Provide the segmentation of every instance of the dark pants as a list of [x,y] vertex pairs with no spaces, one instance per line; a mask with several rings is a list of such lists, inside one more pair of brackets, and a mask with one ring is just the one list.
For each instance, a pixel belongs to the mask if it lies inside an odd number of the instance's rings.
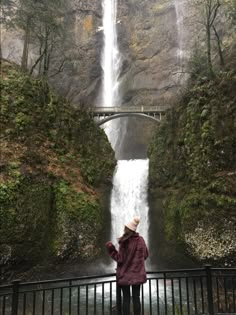
[[[133,314],[136,315],[141,315],[141,311],[140,294],[140,285],[133,285],[132,288],[132,292],[133,310],[134,311]],[[120,286],[121,289],[123,294],[123,303],[122,308],[123,312],[122,315],[130,315],[130,286]]]

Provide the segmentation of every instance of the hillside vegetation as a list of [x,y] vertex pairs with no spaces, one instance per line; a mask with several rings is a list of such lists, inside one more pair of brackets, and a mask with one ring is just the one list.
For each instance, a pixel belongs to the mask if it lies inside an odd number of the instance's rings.
[[235,263],[236,251],[236,136],[235,128],[236,124],[236,72],[223,71],[217,74],[214,78],[200,77],[192,83],[187,92],[178,105],[167,113],[166,119],[158,127],[149,150],[150,160],[150,188],[153,195],[159,188],[167,191],[164,208],[165,212],[165,229],[168,239],[176,239],[188,249],[191,255],[201,261],[208,261],[231,265]]
[[33,264],[49,258],[57,258],[61,259],[78,258],[83,259],[96,256],[99,252],[98,242],[104,222],[104,209],[99,199],[97,191],[103,185],[110,185],[112,175],[115,164],[114,154],[103,130],[97,127],[87,112],[80,109],[75,109],[63,99],[56,96],[46,83],[41,79],[35,79],[30,76],[19,71],[17,66],[4,61],[1,66],[1,144],[0,166],[1,170],[0,181],[0,262],[1,266],[23,263]]

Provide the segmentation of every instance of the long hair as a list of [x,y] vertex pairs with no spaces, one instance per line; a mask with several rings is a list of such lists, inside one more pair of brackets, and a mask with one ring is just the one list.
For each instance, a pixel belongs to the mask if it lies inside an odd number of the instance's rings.
[[119,243],[124,242],[130,238],[135,232],[131,230],[127,227],[125,226],[123,235],[119,238],[118,239]]

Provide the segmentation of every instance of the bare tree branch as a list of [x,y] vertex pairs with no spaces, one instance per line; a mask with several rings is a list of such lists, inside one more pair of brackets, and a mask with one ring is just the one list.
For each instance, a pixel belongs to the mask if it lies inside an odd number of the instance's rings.
[[60,73],[63,72],[65,63],[66,62],[66,58],[65,57],[61,63],[60,67],[59,67],[58,71],[57,71],[53,74],[49,76],[50,78],[55,76]]
[[[212,9],[209,17],[210,21],[209,20],[209,25],[211,28],[216,18],[218,11],[218,10],[221,5],[219,1],[217,1],[215,5],[214,5]],[[213,14],[213,15],[211,19],[212,12]]]
[[215,36],[217,41],[218,51],[220,59],[220,63],[223,68],[225,65],[225,63],[222,49],[222,45],[219,34],[218,33],[216,29],[214,24],[213,23],[212,27],[214,31]]
[[34,70],[38,64],[43,58],[45,54],[45,48],[44,51],[42,53],[35,62],[33,66],[32,66],[30,71],[30,75],[32,75]]

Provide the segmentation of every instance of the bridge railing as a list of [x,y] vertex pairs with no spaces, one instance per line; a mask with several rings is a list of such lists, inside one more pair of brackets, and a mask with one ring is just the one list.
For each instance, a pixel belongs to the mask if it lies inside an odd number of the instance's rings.
[[156,106],[128,106],[130,107],[125,106],[103,107],[95,107],[91,108],[91,112],[96,113],[128,113],[132,112],[139,113],[147,113],[145,112],[156,113],[165,112],[171,106],[165,105],[160,105]]
[[[199,269],[173,270],[153,272],[149,272],[147,283],[141,286],[141,295],[142,315],[150,314],[165,315],[186,315],[207,314],[211,315],[218,314],[236,314],[236,269],[214,269],[207,266],[205,268]],[[22,283],[18,281],[14,281],[11,285],[0,287],[0,314],[5,315],[51,314],[70,315],[74,314],[89,315],[96,314],[100,315],[117,314],[121,304],[121,293],[116,284],[115,274],[107,274],[107,275],[54,280]]]

